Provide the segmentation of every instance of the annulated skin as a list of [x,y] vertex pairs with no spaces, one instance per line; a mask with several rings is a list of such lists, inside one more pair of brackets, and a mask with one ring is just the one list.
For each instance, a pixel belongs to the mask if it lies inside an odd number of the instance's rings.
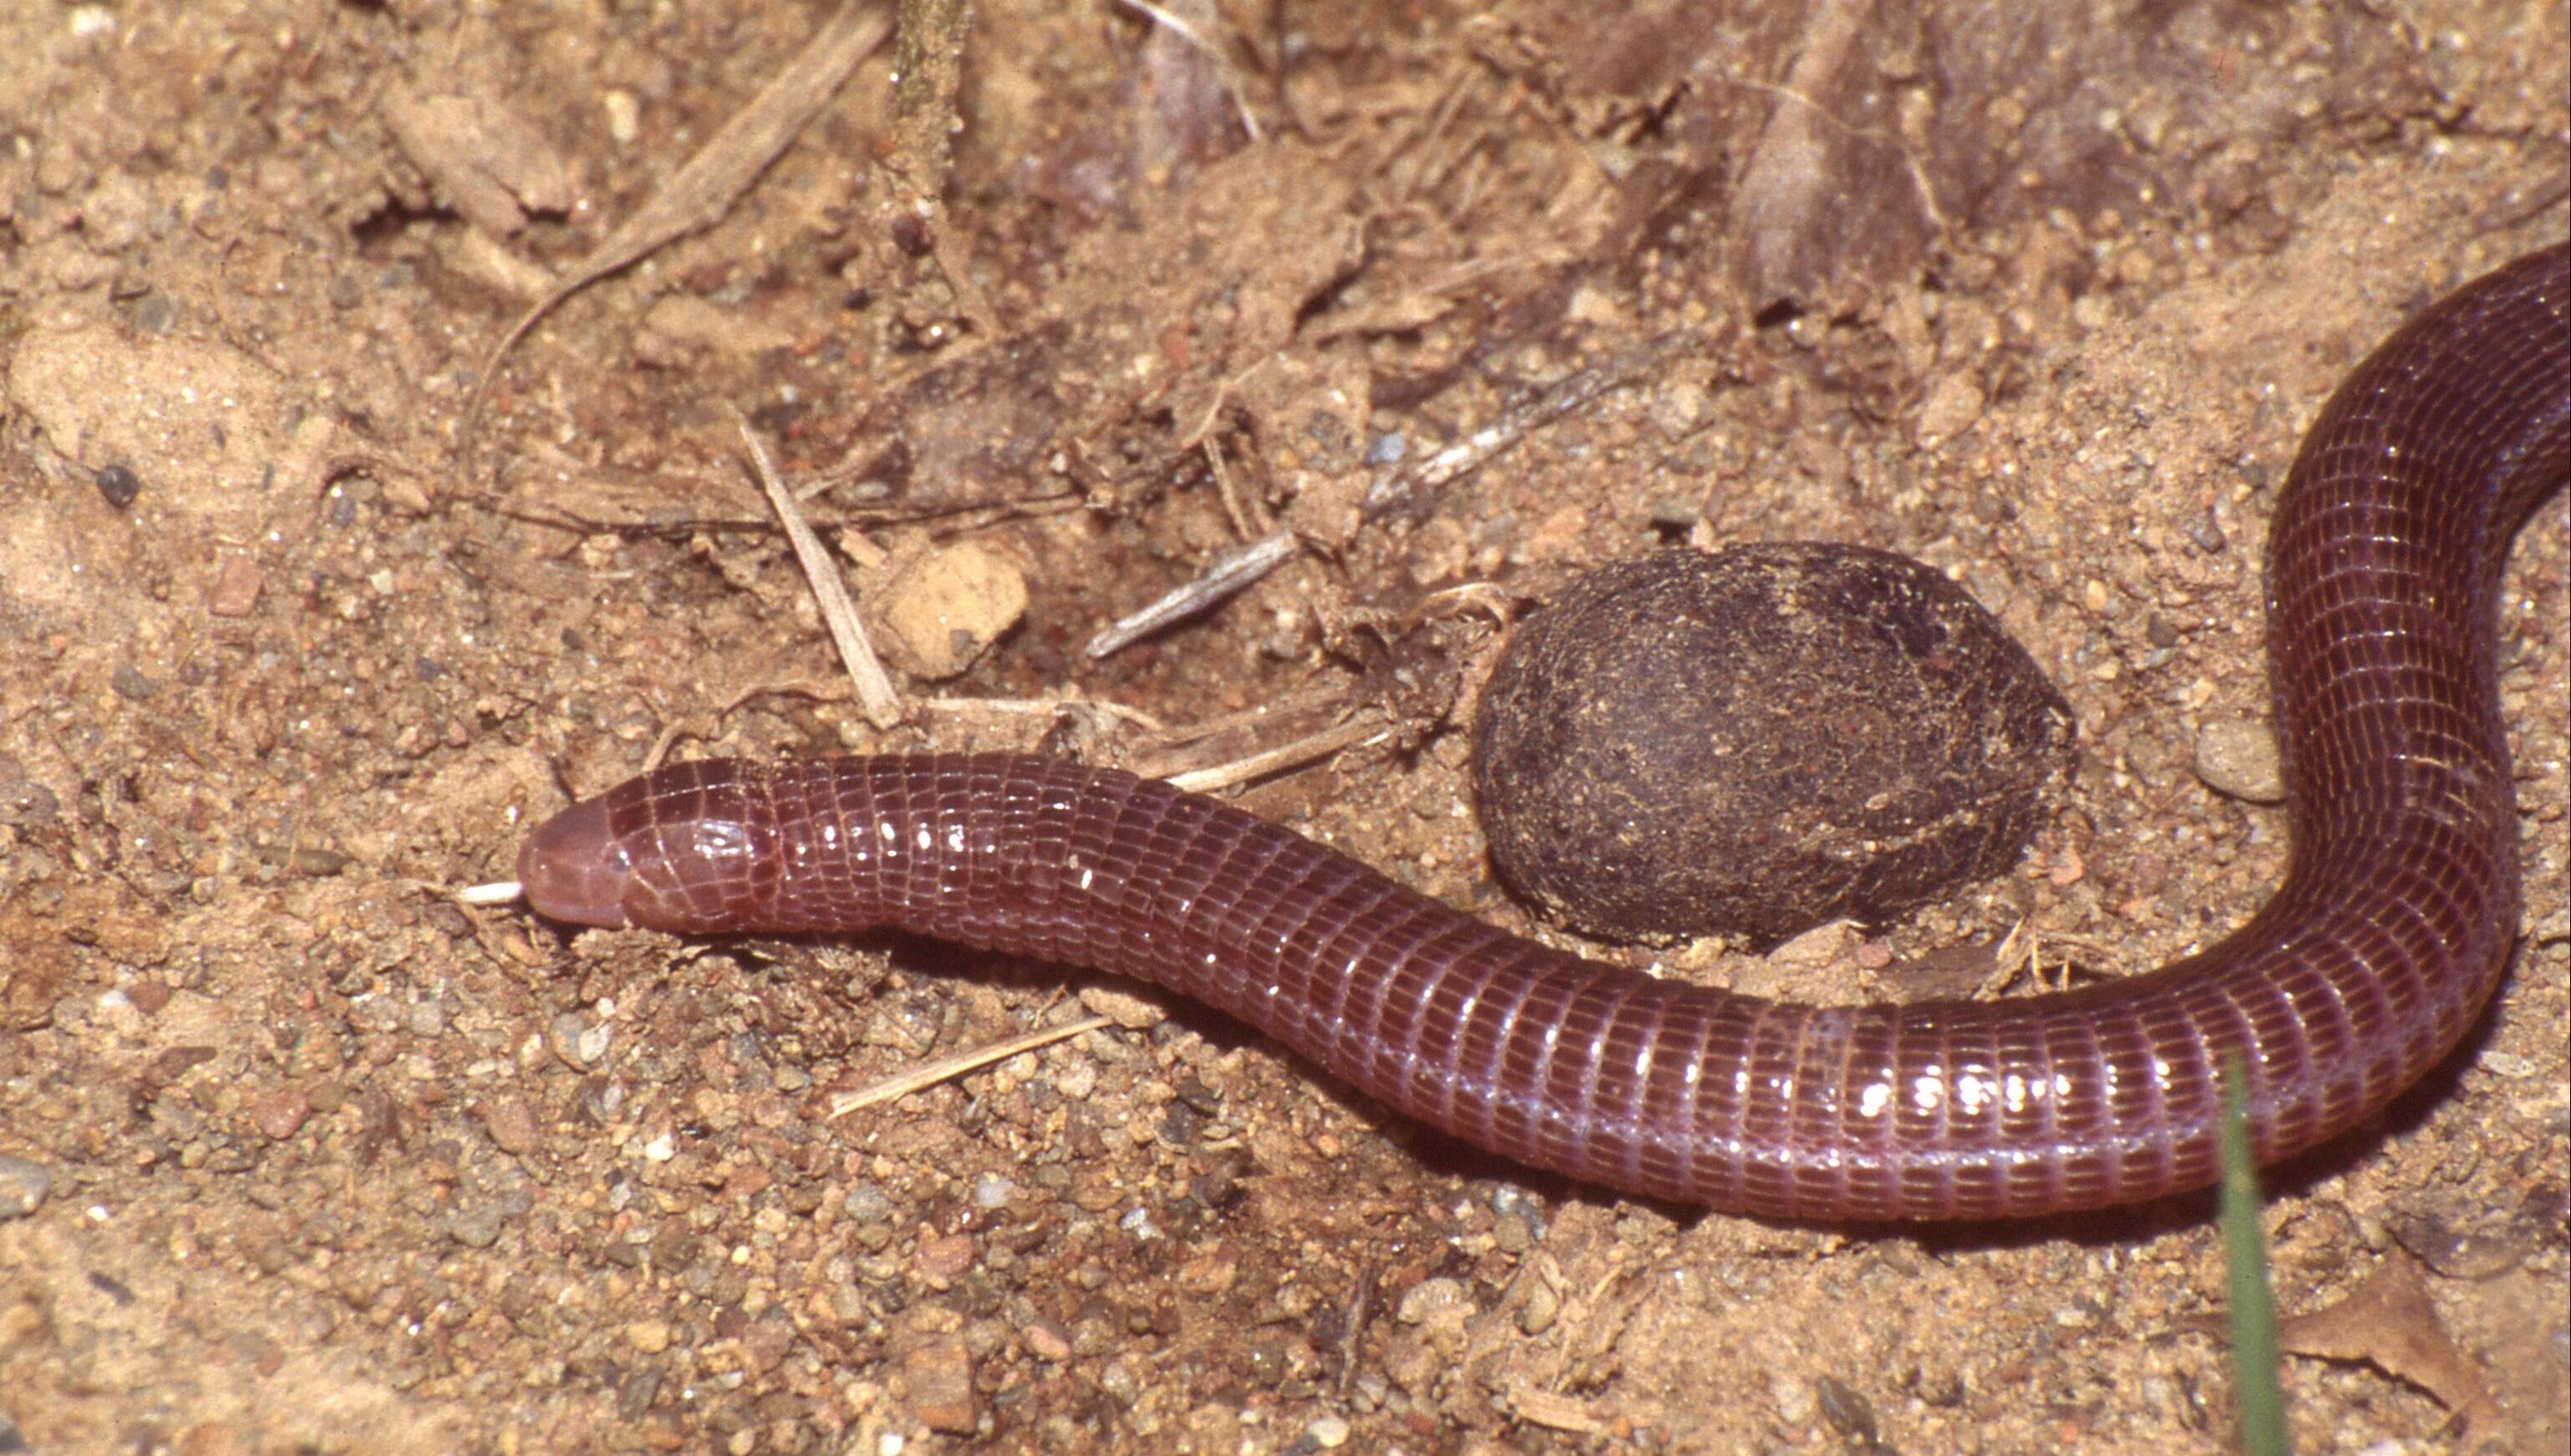
[[1672,983],[1558,952],[1478,922],[1334,851],[1220,802],[1121,773],[1024,756],[891,756],[771,765],[712,760],[663,767],[548,821],[522,848],[519,876],[536,911],[562,920],[703,934],[852,930],[880,926],[1126,974],[1177,990],[1254,1025],[1386,1104],[1495,1153],[1616,1189],[1738,1213],[1834,1221],[2027,1215],[2151,1199],[2212,1182],[2221,1069],[2245,1070],[2253,1145],[2269,1161],[2327,1139],[2377,1110],[2455,1045],[2502,979],[2519,911],[2513,791],[2497,701],[2492,619],[2499,569],[2517,525],[2571,468],[2571,249],[2533,253],[2442,300],[2380,347],[2338,389],[2304,442],[2270,535],[2270,648],[2295,846],[2287,881],[2267,908],[2222,944],[2142,977],[2021,1001],[1816,1009]]

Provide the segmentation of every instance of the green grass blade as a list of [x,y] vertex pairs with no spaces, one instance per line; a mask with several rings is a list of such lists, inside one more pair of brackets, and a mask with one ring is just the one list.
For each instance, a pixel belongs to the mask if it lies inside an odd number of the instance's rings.
[[2291,1456],[2280,1376],[2277,1320],[2261,1217],[2262,1201],[2247,1132],[2243,1076],[2238,1065],[2227,1066],[2219,1141],[2219,1224],[2225,1251],[2227,1295],[2242,1449],[2250,1456]]

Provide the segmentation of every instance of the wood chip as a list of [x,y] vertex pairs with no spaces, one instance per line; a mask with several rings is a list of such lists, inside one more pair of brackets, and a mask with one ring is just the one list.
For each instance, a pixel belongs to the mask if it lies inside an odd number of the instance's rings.
[[848,596],[836,562],[804,520],[797,501],[778,476],[763,442],[745,419],[740,421],[741,434],[752,455],[758,477],[791,543],[856,694],[861,710],[878,730],[898,726],[904,716],[900,699],[874,650]]

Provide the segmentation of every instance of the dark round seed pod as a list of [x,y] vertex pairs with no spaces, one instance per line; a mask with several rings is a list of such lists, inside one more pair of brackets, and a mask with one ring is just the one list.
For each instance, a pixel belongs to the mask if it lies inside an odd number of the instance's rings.
[[122,510],[132,505],[141,493],[142,485],[140,478],[131,468],[123,464],[112,464],[97,471],[94,476],[94,482],[104,498],[112,507]]
[[1710,553],[1669,551],[1599,567],[1514,634],[1481,698],[1473,732],[1475,793],[1492,857],[1505,879],[1553,917],[1590,934],[1631,941],[1730,933],[1770,942],[1838,917],[1877,922],[2012,864],[2071,766],[2072,713],[2031,659],[1969,595],[1932,568],[1885,551],[1818,543],[1774,543]]

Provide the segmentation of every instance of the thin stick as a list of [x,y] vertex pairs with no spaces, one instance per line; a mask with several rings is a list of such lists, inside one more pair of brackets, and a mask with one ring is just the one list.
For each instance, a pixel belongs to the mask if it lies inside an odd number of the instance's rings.
[[1167,776],[1164,780],[1174,786],[1198,792],[1208,792],[1308,762],[1345,748],[1367,745],[1390,738],[1392,730],[1373,718],[1361,718],[1270,749],[1222,764]]
[[1280,530],[1260,539],[1219,554],[1194,580],[1168,593],[1142,609],[1118,620],[1093,638],[1083,651],[1095,661],[1158,631],[1203,613],[1251,586],[1296,554],[1299,544],[1290,530]]
[[986,712],[1013,715],[1054,715],[1069,712],[1095,712],[1104,717],[1132,724],[1154,733],[1166,733],[1171,730],[1164,722],[1144,711],[1103,699],[1068,697],[1056,699],[980,699],[943,697],[918,700],[912,705],[919,710],[958,713]]
[[1199,447],[1204,455],[1218,488],[1219,497],[1237,535],[1245,540],[1266,534],[1264,529],[1256,525],[1237,492],[1218,445],[1211,438],[1201,442]]
[[857,618],[836,564],[804,521],[790,491],[784,487],[760,437],[745,418],[736,415],[741,435],[751,454],[757,475],[795,551],[856,694],[862,712],[879,731],[899,725],[903,716],[900,700]]
[[1661,363],[1701,340],[1697,333],[1683,329],[1669,332],[1602,365],[1574,372],[1502,412],[1500,419],[1412,467],[1391,469],[1373,481],[1360,505],[1361,515],[1371,520],[1423,498],[1502,453],[1534,431],[1612,391],[1656,377]]
[[912,1067],[859,1090],[835,1095],[830,1099],[828,1115],[832,1120],[867,1107],[886,1102],[988,1065],[1075,1036],[1115,1024],[1108,1017],[1094,1016],[1075,1023],[1031,1032]]
[[1284,715],[1301,713],[1342,703],[1347,698],[1347,689],[1336,686],[1323,686],[1299,691],[1253,707],[1158,730],[1154,740],[1141,746],[1155,751],[1202,740],[1215,734]]

